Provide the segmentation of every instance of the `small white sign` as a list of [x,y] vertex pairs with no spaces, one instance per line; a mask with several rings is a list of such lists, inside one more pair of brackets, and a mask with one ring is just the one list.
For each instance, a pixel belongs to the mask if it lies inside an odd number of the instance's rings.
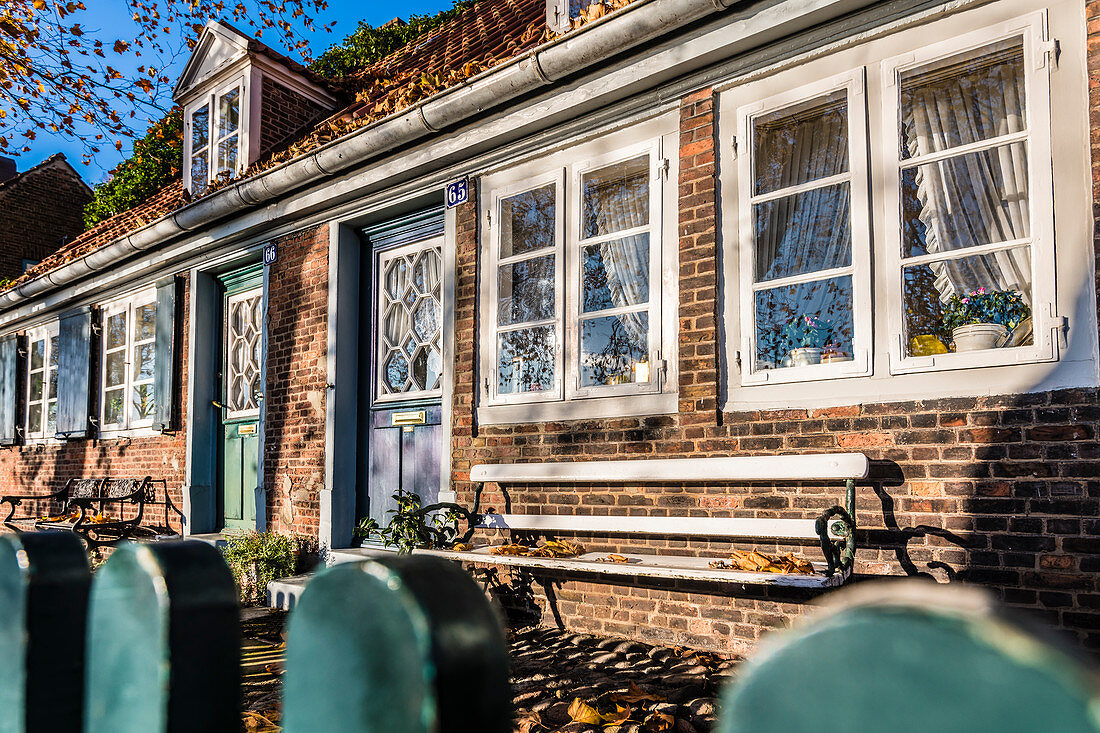
[[453,208],[468,201],[469,197],[468,178],[463,178],[450,183],[446,187],[446,204],[448,208]]
[[276,262],[277,258],[277,244],[268,244],[263,247],[263,261],[264,265],[270,265]]

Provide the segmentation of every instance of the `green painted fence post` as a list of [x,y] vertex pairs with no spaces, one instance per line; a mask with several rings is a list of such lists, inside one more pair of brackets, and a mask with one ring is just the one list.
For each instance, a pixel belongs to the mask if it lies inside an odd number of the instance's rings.
[[79,539],[71,533],[46,533],[6,534],[0,537],[0,662],[4,666],[0,678],[0,733],[48,733],[80,730],[83,694],[85,625],[90,578],[90,571],[86,553]]
[[745,663],[737,678],[725,691],[719,733],[1033,733],[1040,731],[1095,733],[1100,729],[1100,689],[1096,672],[1042,629],[1034,628],[998,605],[986,592],[959,584],[941,585],[919,581],[868,583],[836,593],[824,607],[792,631],[779,632]]
[[283,730],[287,733],[338,731],[345,733],[458,733],[464,731],[491,733],[510,731],[512,714],[506,647],[501,627],[478,584],[451,561],[425,556],[397,556],[381,560],[337,565],[314,576],[290,616],[284,684]]
[[240,730],[240,624],[236,585],[217,548],[199,541],[176,541],[151,544],[126,544],[119,546],[95,576],[90,597],[88,634],[85,733],[158,733],[169,731],[236,732]]

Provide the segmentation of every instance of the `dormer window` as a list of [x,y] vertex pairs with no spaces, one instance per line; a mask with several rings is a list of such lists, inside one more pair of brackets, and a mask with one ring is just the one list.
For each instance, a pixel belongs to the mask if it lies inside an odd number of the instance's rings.
[[242,126],[242,106],[241,101],[244,96],[245,81],[239,79],[192,103],[188,110],[187,119],[190,146],[189,187],[193,194],[203,193],[212,182],[224,177],[230,178],[240,173],[248,156],[244,146],[246,139]]
[[173,99],[184,111],[184,146],[182,166],[185,189],[196,195],[207,192],[214,182],[235,178],[260,158],[287,144],[329,114],[339,103],[335,88],[302,66],[222,22],[210,21],[203,30],[173,92]]

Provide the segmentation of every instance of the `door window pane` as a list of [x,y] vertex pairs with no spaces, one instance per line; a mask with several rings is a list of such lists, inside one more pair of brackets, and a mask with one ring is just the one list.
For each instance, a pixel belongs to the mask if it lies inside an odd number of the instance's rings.
[[649,233],[637,235],[582,247],[582,296],[584,312],[592,312],[611,308],[641,305],[649,302],[650,274],[650,258]]
[[555,326],[548,325],[500,333],[498,339],[497,392],[502,394],[531,393],[554,389],[556,380],[555,365]]
[[500,203],[501,241],[500,246],[500,259],[533,252],[555,246],[556,213],[555,184],[548,185],[503,199]]
[[830,95],[755,118],[753,122],[753,149],[754,195],[761,195],[844,173],[849,172],[848,115],[846,91],[840,89]]
[[585,174],[582,177],[583,221],[583,238],[589,238],[646,225],[649,223],[649,189],[650,167],[649,155],[643,155]]
[[439,248],[432,247],[416,251],[416,244],[400,250],[382,253],[378,259],[383,275],[378,290],[380,320],[378,332],[378,381],[376,391],[378,396],[439,390],[442,365],[442,318],[441,285],[442,256]]
[[253,290],[240,294],[234,294],[227,299],[228,316],[226,382],[227,407],[229,416],[259,409],[258,392],[254,387],[260,371],[259,348],[262,331],[262,290]]
[[582,386],[610,385],[649,381],[648,312],[641,312],[594,318],[583,320],[581,327],[581,376]]

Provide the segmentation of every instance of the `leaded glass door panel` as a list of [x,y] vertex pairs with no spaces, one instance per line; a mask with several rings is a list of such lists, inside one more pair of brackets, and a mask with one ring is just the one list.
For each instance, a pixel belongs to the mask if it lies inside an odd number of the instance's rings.
[[259,422],[260,405],[263,398],[261,377],[263,360],[263,288],[255,286],[261,277],[258,269],[226,279],[226,293],[223,303],[223,345],[221,375],[222,402],[218,405],[221,414],[222,432],[221,458],[222,470],[221,503],[223,526],[227,529],[249,530],[255,527],[255,491],[258,484]]
[[440,401],[443,376],[442,238],[435,237],[374,252],[374,332],[373,399],[369,425],[367,495],[360,500],[359,515],[372,517],[383,527],[392,519],[393,495],[399,489],[417,494],[424,505],[438,501],[442,434]]

